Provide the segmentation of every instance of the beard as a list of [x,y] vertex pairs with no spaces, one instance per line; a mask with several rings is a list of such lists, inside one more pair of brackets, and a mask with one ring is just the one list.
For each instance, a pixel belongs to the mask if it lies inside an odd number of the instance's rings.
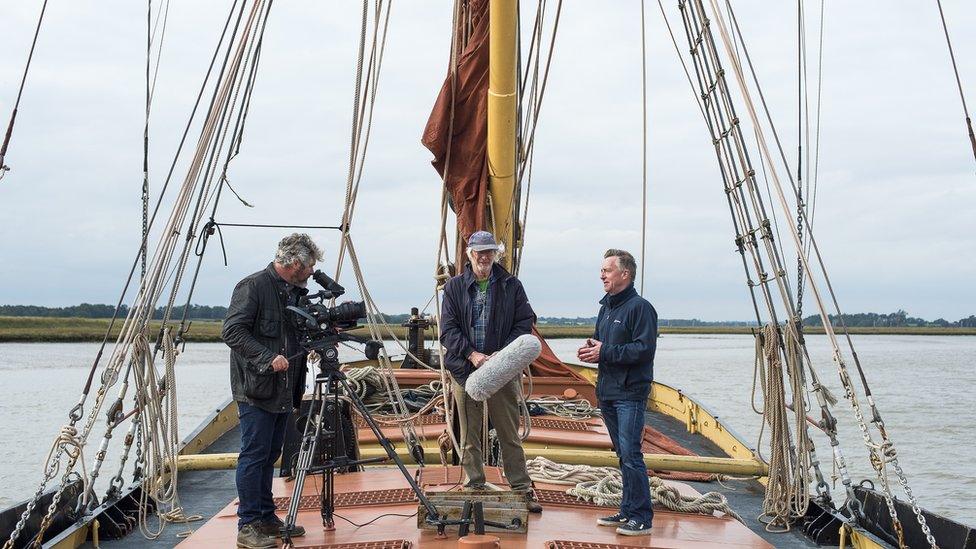
[[473,263],[472,268],[473,272],[478,279],[483,279],[487,277],[491,272],[492,264],[482,265],[479,263]]

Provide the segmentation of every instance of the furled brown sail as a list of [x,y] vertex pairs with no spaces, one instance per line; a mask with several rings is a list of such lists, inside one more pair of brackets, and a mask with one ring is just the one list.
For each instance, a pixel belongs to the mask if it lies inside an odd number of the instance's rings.
[[[422,137],[422,142],[434,155],[433,166],[442,177],[450,195],[452,206],[457,217],[457,229],[460,237],[459,242],[464,242],[470,234],[485,227],[485,210],[488,177],[486,154],[487,132],[487,102],[489,59],[488,37],[489,33],[488,0],[472,0],[466,3],[465,12],[458,18],[456,66],[451,68],[437,98]],[[457,253],[459,273],[464,261],[463,253]]]

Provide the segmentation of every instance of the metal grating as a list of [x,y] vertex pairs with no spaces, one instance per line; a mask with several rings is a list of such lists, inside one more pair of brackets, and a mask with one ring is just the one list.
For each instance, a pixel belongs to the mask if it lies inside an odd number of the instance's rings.
[[587,542],[567,540],[551,540],[546,542],[545,549],[643,549],[639,546],[614,544],[610,543]]
[[[410,422],[414,425],[423,425],[446,424],[445,414],[437,413],[427,414],[416,417]],[[395,416],[383,415],[373,415],[374,420],[379,424],[381,428],[391,426],[399,419]],[[369,428],[362,416],[356,414],[353,418],[353,423],[357,429],[367,429]]]
[[595,503],[579,499],[563,491],[558,490],[536,489],[535,494],[536,498],[540,504],[547,505],[554,505],[576,507],[594,508],[607,507],[617,507],[608,505],[599,505]]
[[[532,419],[532,427],[537,428],[563,430],[584,432],[589,430],[589,426],[586,422],[575,420],[571,420],[536,417]],[[520,422],[524,425],[524,419]]]
[[299,543],[292,546],[296,549],[411,549],[412,543],[407,540],[399,539],[397,540],[389,540],[331,544],[325,544],[303,545]]
[[[335,508],[380,505],[390,505],[411,503],[416,501],[415,495],[410,488],[399,489],[381,490],[352,493],[336,493],[335,498]],[[302,496],[299,500],[299,511],[319,510],[321,506],[321,494]],[[291,501],[291,497],[279,497],[274,499],[277,510],[282,511],[287,510]]]

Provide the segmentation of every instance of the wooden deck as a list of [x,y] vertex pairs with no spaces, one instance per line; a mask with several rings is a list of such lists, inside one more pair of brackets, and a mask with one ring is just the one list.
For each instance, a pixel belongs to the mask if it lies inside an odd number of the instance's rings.
[[[544,502],[545,511],[540,515],[529,515],[528,534],[494,533],[506,548],[541,548],[553,541],[599,544],[606,549],[618,547],[693,548],[731,547],[736,548],[768,548],[773,547],[736,520],[726,517],[679,514],[656,508],[652,535],[636,537],[618,535],[610,528],[597,526],[596,519],[614,512],[611,508],[582,504]],[[309,476],[302,493],[311,501],[300,508],[297,522],[306,528],[307,536],[295,539],[295,548],[325,548],[342,544],[403,540],[412,547],[437,548],[457,547],[457,535],[449,532],[446,538],[438,538],[436,532],[418,529],[416,516],[417,504],[410,495],[400,496],[410,501],[372,505],[362,503],[371,496],[388,498],[403,494],[409,485],[397,469],[382,468],[336,476],[336,493],[358,495],[361,501],[346,505],[341,502],[337,505],[335,530],[327,531],[323,528],[316,497],[321,487],[321,476]],[[233,546],[237,530],[237,500],[229,504],[178,546],[182,549],[208,548]],[[272,489],[281,509],[292,495],[293,483],[277,478]],[[457,468],[451,467],[448,475],[440,475],[448,484],[426,484],[425,491],[456,489]],[[536,483],[537,490],[565,491],[566,487]],[[698,494],[693,488],[683,483],[672,483],[684,494]],[[500,477],[501,472],[493,467],[490,476]],[[433,466],[425,469],[433,473],[443,467]],[[368,525],[357,527],[352,524],[364,524],[371,521]]]

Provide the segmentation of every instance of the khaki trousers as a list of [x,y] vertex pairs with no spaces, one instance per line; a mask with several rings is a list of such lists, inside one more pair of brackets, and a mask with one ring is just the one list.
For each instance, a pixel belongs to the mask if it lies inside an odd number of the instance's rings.
[[[525,456],[518,433],[519,423],[519,396],[521,392],[521,376],[517,376],[488,399],[487,404],[488,416],[496,432],[500,446],[505,476],[512,489],[518,491],[528,490],[532,485],[527,471]],[[467,478],[466,486],[479,486],[485,484],[482,431],[484,405],[470,397],[461,385],[455,382],[452,390],[459,417],[462,455],[462,467]]]

